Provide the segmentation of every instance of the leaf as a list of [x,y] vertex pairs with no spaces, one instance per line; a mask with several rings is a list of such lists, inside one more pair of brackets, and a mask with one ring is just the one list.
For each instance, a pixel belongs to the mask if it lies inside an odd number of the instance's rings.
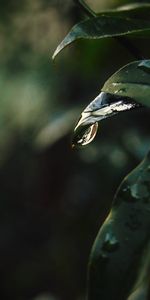
[[117,7],[117,8],[104,11],[103,11],[97,14],[100,16],[101,15],[107,15],[107,13],[110,17],[110,15],[115,16],[122,17],[122,16],[130,18],[149,20],[150,16],[150,3],[132,3],[130,4],[129,4]]
[[80,118],[74,130],[74,132],[72,142],[73,147],[76,146],[84,146],[92,142],[96,135],[98,128],[98,123],[102,120],[112,116],[118,113],[129,110],[134,108],[139,107],[139,104],[127,97],[122,97],[108,93],[101,92],[83,111],[81,114]]
[[149,19],[150,15],[150,4],[138,5],[137,4],[134,6],[132,5],[120,7],[117,9],[99,13],[98,17],[93,17],[79,23],[74,26],[64,39],[58,46],[54,53],[52,58],[54,59],[58,54],[61,51],[67,46],[76,40],[83,39],[99,39],[104,38],[121,36],[133,34],[150,34],[150,23]]
[[110,93],[114,95],[128,97],[138,102],[147,106],[150,106],[150,60],[141,60],[139,61],[135,61],[131,63],[128,64],[115,73],[107,80],[102,89],[103,92]]
[[[123,180],[116,193],[113,205],[107,218],[100,229],[92,249],[89,262],[88,283],[88,300],[97,300],[101,299],[106,300],[125,300],[129,295],[135,283],[139,278],[141,274],[144,274],[142,283],[145,287],[148,283],[147,278],[149,278],[149,268],[144,267],[149,265],[149,247],[148,249],[150,234],[150,187],[150,152],[143,161]],[[141,262],[144,253],[145,262],[141,263]]]
[[102,120],[124,111],[139,107],[142,105],[150,106],[150,60],[139,60],[128,64],[122,68],[114,74],[107,80],[102,89],[100,94],[85,108],[81,114],[80,118],[74,130],[72,142],[73,146],[83,146],[88,144],[93,141],[96,135],[98,128],[98,122]]

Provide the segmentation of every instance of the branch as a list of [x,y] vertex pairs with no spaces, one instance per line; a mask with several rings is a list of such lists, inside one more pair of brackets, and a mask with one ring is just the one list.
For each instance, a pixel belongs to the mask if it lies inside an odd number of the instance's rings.
[[83,1],[85,0],[74,0],[75,3],[80,6],[83,11],[90,17],[97,17],[97,14]]
[[125,37],[115,37],[116,40],[123,46],[134,56],[136,60],[140,60],[144,59],[144,58],[140,51],[128,38],[124,36]]

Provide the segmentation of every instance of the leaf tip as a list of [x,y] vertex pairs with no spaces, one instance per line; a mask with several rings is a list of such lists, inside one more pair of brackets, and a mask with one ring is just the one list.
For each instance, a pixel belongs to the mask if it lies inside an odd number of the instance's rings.
[[52,60],[54,61],[56,57],[59,52],[58,47],[57,47],[52,56]]
[[67,44],[65,45],[64,46],[64,41],[62,41],[57,47],[52,56],[52,60],[55,60],[56,56],[65,48]]

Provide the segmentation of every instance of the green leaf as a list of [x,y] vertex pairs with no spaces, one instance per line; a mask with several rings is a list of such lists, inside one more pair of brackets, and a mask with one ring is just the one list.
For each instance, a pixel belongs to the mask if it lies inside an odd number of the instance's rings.
[[134,100],[138,102],[147,106],[150,106],[150,60],[139,60],[141,61],[136,61],[128,64],[115,73],[107,80],[102,89],[103,92],[105,92],[119,96],[129,97]]
[[121,113],[124,111],[130,110],[140,106],[140,105],[131,99],[127,97],[122,97],[114,95],[107,93],[101,92],[82,112],[80,116],[79,120],[75,127],[72,142],[72,146],[84,146],[92,142],[96,135],[98,128],[98,122],[99,122],[104,119],[108,118],[116,114]]
[[141,261],[144,253],[145,261],[149,266],[149,251],[145,251],[149,243],[150,217],[150,154],[150,152],[145,158],[122,182],[117,191],[110,213],[101,228],[98,234],[92,249],[89,262],[88,283],[88,300],[97,300],[101,299],[106,300],[118,300],[127,299],[139,275],[139,271],[144,272],[144,277],[142,282],[146,287],[146,282],[149,275],[149,271]]
[[79,23],[74,26],[64,39],[58,46],[53,55],[53,60],[57,54],[67,46],[76,40],[81,39],[99,39],[104,38],[121,36],[133,34],[150,34],[150,20],[149,22],[150,14],[150,4],[146,3],[142,5],[140,4],[131,5],[120,7],[114,10],[104,11],[98,14],[97,17],[93,17]]
[[99,16],[104,15],[109,15],[121,17],[124,16],[124,17],[140,19],[149,20],[150,16],[150,3],[132,3],[130,4],[125,5],[115,8],[116,9],[111,9],[106,11],[102,11],[99,13],[98,14]]

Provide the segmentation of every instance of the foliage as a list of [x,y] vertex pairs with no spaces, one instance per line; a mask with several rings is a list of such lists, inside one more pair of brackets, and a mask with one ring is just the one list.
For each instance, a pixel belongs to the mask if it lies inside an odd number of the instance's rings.
[[[147,299],[147,292],[149,283],[145,278],[145,274],[149,275],[149,270],[141,265],[143,254],[146,253],[145,261],[147,266],[149,265],[149,256],[146,252],[149,245],[150,212],[149,205],[150,191],[149,187],[150,179],[150,163],[148,154],[144,160],[122,183],[117,191],[113,205],[109,215],[100,230],[93,247],[89,262],[88,285],[88,300],[100,300],[98,299],[110,300],[116,299],[125,300],[131,293],[132,289],[137,289],[134,286],[140,275],[142,267],[144,276],[138,287],[145,289],[145,299]],[[98,121],[125,110],[134,108],[141,105],[150,106],[150,60],[146,60],[141,58],[124,66],[112,75],[105,83],[98,97],[85,108],[75,128],[73,142],[74,146],[79,144],[83,146],[92,141],[96,134]],[[129,40],[123,37],[133,34],[144,36],[145,32],[148,38],[150,31],[149,16],[149,11],[150,7],[148,3],[131,5],[96,14],[89,9],[87,7],[83,1],[78,1],[85,11],[87,8],[87,14],[92,17],[75,25],[54,52],[53,59],[63,49],[74,41],[80,39],[97,39],[109,37],[115,37],[133,53],[139,56],[139,52]]]
[[[89,264],[89,283],[88,287],[89,295],[88,299],[127,299],[139,275],[139,270],[141,266],[141,257],[146,254],[149,244],[150,217],[149,198],[150,188],[149,190],[150,174],[150,154],[148,154],[141,164],[128,175],[123,181],[119,187],[115,196],[112,208],[106,220],[102,226],[94,244],[91,254]],[[147,289],[148,282],[146,277],[144,282],[140,282],[138,288],[145,284]],[[149,260],[145,263],[149,264]]]
[[150,60],[143,60],[139,61],[133,62],[125,66],[118,71],[109,78],[104,85],[102,89],[102,91],[113,94],[117,95],[131,98],[138,102],[147,106],[150,106],[149,98],[150,92]]
[[[75,41],[79,39],[96,39],[122,36],[134,34],[145,34],[150,35],[150,24],[149,20],[150,12],[150,4],[146,3],[144,4],[130,5],[117,8],[116,10],[104,11],[95,16],[80,23],[74,26],[68,34],[64,39],[59,45],[53,55],[53,60],[56,56],[56,55],[68,45]],[[144,14],[144,20],[142,19]]]

